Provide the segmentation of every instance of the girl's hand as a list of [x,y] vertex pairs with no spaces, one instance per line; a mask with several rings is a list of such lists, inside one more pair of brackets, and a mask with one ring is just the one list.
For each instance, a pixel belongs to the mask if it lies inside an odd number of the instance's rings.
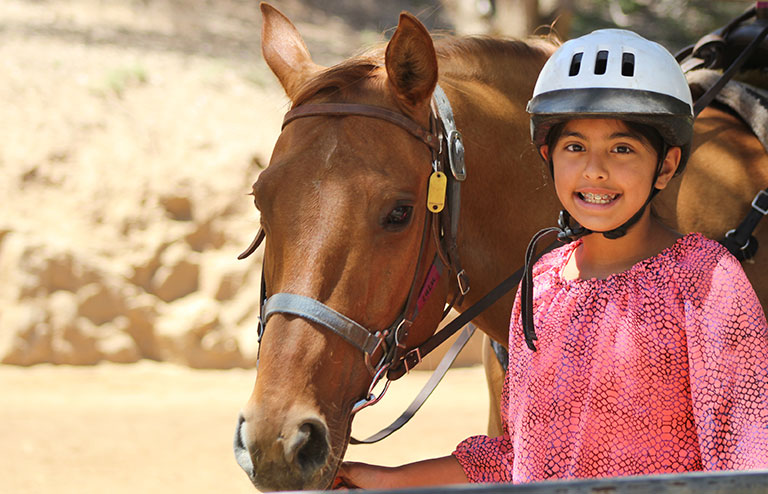
[[387,467],[355,462],[346,462],[342,463],[332,488],[337,489],[350,488],[373,489],[395,489],[409,487],[429,486],[466,483],[467,479],[462,468],[453,456],[447,456],[417,462],[395,467]]
[[355,462],[343,462],[333,483],[332,488],[334,490],[362,489],[381,488],[387,488],[379,483],[385,467]]

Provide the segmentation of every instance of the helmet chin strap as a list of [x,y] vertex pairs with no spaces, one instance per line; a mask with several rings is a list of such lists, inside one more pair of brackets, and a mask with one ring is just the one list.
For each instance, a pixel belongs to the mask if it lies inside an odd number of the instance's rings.
[[[562,242],[567,243],[592,233],[602,233],[607,239],[616,239],[624,236],[627,232],[643,215],[647,206],[660,190],[653,186],[644,204],[632,217],[619,227],[606,232],[594,232],[579,224],[571,225],[571,216],[565,209],[561,210],[557,227],[546,228],[536,233],[529,243],[526,253],[524,271],[521,283],[521,319],[525,341],[529,349],[533,351],[537,350],[534,342],[538,339],[535,330],[533,312],[533,277],[532,270],[536,255],[536,245],[543,238],[552,233],[557,233],[558,239]],[[665,143],[660,154],[653,180],[654,186],[661,170],[669,148]],[[552,171],[551,157],[548,161]]]
[[628,229],[638,222],[643,215],[646,208],[653,198],[660,191],[654,187],[643,205],[635,214],[619,227],[608,231],[595,231],[587,229],[574,220],[575,225],[571,224],[572,220],[571,216],[565,209],[561,210],[559,215],[558,224],[560,231],[557,238],[564,243],[568,243],[591,233],[601,233],[605,238],[612,239],[617,239],[626,235]]

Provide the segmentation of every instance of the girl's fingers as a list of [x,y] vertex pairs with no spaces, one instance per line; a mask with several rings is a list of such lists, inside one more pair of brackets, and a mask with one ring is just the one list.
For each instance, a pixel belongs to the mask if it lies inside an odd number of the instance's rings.
[[347,490],[357,488],[356,486],[352,485],[344,478],[340,476],[337,476],[332,483],[331,490]]

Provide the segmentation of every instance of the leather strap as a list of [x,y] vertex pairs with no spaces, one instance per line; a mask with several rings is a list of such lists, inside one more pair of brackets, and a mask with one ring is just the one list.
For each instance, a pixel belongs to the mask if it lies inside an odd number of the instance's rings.
[[265,233],[263,228],[259,228],[258,232],[249,246],[240,254],[237,257],[238,260],[242,260],[246,258],[256,251],[265,238]]
[[382,440],[398,430],[411,419],[426,401],[443,378],[461,351],[474,333],[476,328],[473,324],[469,323],[449,349],[427,382],[404,412],[394,421],[388,426],[365,439],[359,440],[354,437],[350,437],[351,444],[372,444]]
[[[389,379],[395,379],[417,364],[423,356],[429,353],[446,340],[505,295],[518,286],[524,273],[524,268],[520,268],[485,295],[474,304],[464,311],[431,338],[421,345],[410,351],[397,366],[391,368],[389,372],[393,376]],[[532,262],[559,245],[559,241],[554,241],[541,252],[532,257]]]
[[402,128],[423,142],[435,152],[439,150],[439,140],[437,136],[405,115],[380,107],[362,104],[340,103],[319,103],[301,105],[291,110],[285,115],[282,128],[295,119],[313,116],[360,116],[374,118],[390,122]]
[[364,353],[370,355],[374,353],[382,340],[351,319],[316,300],[305,296],[289,293],[275,293],[267,299],[262,310],[263,325],[265,326],[269,318],[276,313],[281,313],[295,315],[322,325],[342,337]]

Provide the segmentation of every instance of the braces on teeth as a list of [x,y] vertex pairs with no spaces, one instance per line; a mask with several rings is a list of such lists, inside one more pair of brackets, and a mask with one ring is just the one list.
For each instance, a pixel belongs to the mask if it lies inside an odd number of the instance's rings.
[[606,204],[612,201],[616,197],[615,195],[607,194],[580,193],[580,195],[586,202],[598,204]]

